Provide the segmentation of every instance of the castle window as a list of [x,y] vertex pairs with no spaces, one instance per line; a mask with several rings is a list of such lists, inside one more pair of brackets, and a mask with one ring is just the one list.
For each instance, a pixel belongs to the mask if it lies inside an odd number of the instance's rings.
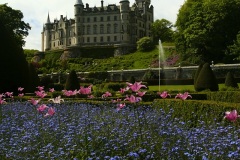
[[97,37],[94,37],[94,42],[97,42]]
[[104,32],[104,25],[102,23],[100,26],[100,34],[103,34]]
[[97,20],[97,17],[94,17],[94,22],[98,21]]
[[114,41],[117,41],[117,36],[114,36]]
[[103,19],[105,18],[101,17],[101,21],[105,20]]
[[71,39],[69,39],[69,45],[71,45]]
[[88,16],[87,21],[88,22],[90,22],[90,18]]
[[110,36],[108,36],[107,39],[108,42],[110,42]]
[[93,33],[96,34],[97,34],[97,25],[94,25],[93,28]]
[[87,34],[90,34],[90,26],[87,26]]
[[85,34],[85,26],[83,26],[83,34]]
[[100,37],[100,42],[103,42],[103,37]]
[[117,21],[117,16],[114,16],[114,21]]
[[118,27],[118,25],[116,24],[114,24],[114,33],[117,33]]
[[87,41],[89,44],[90,40],[90,39],[91,38],[87,37]]
[[53,47],[55,47],[55,42],[53,42]]
[[111,32],[111,25],[109,23],[107,26],[107,33],[110,34]]
[[110,16],[107,16],[107,21],[110,21]]

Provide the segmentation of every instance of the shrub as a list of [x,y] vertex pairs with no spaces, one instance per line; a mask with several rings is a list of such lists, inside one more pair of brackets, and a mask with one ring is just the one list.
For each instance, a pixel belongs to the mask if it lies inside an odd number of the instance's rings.
[[219,89],[218,85],[217,80],[209,64],[210,63],[205,63],[202,68],[198,76],[196,77],[198,77],[195,85],[196,91],[201,91],[209,89],[209,90],[214,91],[218,91]]
[[196,85],[197,80],[200,72],[203,66],[203,64],[200,64],[194,76],[194,87],[197,92],[198,89]]
[[72,70],[69,74],[65,85],[65,89],[68,90],[73,90],[81,88],[80,87],[79,79],[78,78],[75,70]]
[[239,87],[235,79],[233,74],[230,72],[228,72],[225,80],[225,86],[228,87],[239,88]]
[[137,43],[137,49],[140,51],[150,51],[154,49],[155,47],[155,46],[150,37],[144,37],[140,39]]

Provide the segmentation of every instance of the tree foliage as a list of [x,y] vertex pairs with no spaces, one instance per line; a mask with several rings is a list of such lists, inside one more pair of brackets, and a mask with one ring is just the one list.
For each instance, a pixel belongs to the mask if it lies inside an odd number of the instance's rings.
[[177,31],[176,38],[175,36],[177,50],[180,53],[183,60],[188,60],[195,63],[198,63],[202,61],[207,62],[213,60],[216,62],[225,62],[229,63],[233,62],[234,57],[228,52],[228,46],[232,45],[235,39],[237,34],[240,30],[240,19],[235,17],[240,17],[240,0],[197,0],[187,0],[181,8],[180,8],[176,23]]
[[1,55],[0,62],[0,74],[1,72],[0,81],[0,93],[5,93],[3,92],[9,91],[17,93],[17,89],[18,87],[22,87],[27,88],[28,84],[28,64],[26,60],[24,55],[23,50],[16,42],[13,36],[9,31],[5,25],[0,18],[0,36],[2,40],[0,44],[0,57]]
[[157,20],[152,24],[151,33],[152,31],[153,41],[155,44],[159,42],[158,41],[160,38],[162,42],[173,42],[173,35],[174,33],[172,29],[173,25],[171,22],[165,19],[161,19],[160,21],[159,19]]
[[140,39],[137,43],[137,49],[140,51],[150,51],[154,49],[155,47],[155,46],[150,37],[144,37]]
[[197,80],[195,86],[196,91],[199,91],[208,90],[208,89],[212,91],[217,91],[219,90],[218,83],[213,71],[212,70],[212,69],[209,64],[210,63],[205,63],[200,71],[198,77],[197,75]]
[[11,34],[14,38],[16,42],[16,44],[20,46],[21,47],[25,45],[24,37],[28,36],[28,32],[31,28],[29,24],[22,21],[23,17],[23,13],[19,10],[15,10],[10,7],[6,4],[0,4],[0,18],[1,20],[8,30],[9,34]]

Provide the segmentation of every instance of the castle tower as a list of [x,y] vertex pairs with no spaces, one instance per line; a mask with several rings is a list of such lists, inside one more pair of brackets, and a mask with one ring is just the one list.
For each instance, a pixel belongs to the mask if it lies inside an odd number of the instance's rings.
[[42,34],[42,49],[43,51],[51,49],[50,48],[51,35],[50,31],[51,33],[51,24],[49,16],[49,15],[48,13],[47,22],[45,24],[43,33]]
[[82,0],[76,0],[76,2],[74,6],[75,10],[74,12],[75,16],[75,43],[76,45],[80,45],[81,44],[82,34],[82,28],[83,24],[82,26],[83,18],[83,12],[84,6]]
[[121,32],[122,34],[121,39],[122,43],[127,44],[128,44],[129,40],[129,15],[130,11],[129,4],[130,3],[129,0],[121,0],[120,3],[120,10],[121,26],[122,24],[121,28]]

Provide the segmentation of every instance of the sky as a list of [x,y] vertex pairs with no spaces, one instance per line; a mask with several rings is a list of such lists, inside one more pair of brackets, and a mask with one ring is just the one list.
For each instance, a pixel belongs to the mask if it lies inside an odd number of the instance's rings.
[[[23,21],[30,24],[31,28],[28,35],[25,39],[26,43],[24,47],[26,49],[35,49],[41,51],[41,34],[44,23],[46,24],[48,12],[49,14],[51,23],[55,18],[59,19],[61,14],[70,18],[74,18],[74,5],[77,0],[0,0],[0,4],[6,3],[12,8],[17,10],[21,10],[24,16]],[[177,18],[177,15],[180,8],[184,3],[185,0],[151,0],[151,3],[154,7],[154,20],[160,19],[164,19],[163,18],[168,20],[174,24]],[[101,0],[92,0],[88,1],[86,0],[82,0],[85,6],[87,2],[91,8],[95,6],[99,7],[101,4]],[[113,4],[119,5],[119,0],[104,0],[104,5]],[[136,1],[134,0],[130,0],[130,7]]]

